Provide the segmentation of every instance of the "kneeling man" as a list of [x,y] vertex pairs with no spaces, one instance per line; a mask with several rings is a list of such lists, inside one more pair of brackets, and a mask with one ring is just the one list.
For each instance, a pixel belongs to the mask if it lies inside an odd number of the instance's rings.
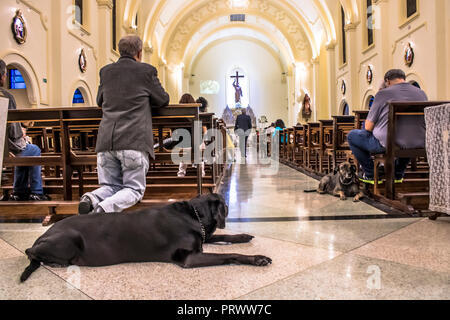
[[103,109],[103,115],[96,143],[98,177],[101,188],[86,194],[80,199],[79,210],[80,214],[111,212],[120,212],[134,205],[143,199],[146,187],[146,177],[149,167],[149,156],[154,157],[152,122],[152,115],[151,108],[167,106],[169,102],[169,96],[162,87],[157,76],[157,70],[149,64],[141,63],[142,53],[142,40],[137,36],[125,36],[119,43],[120,60],[105,67],[100,72],[100,83],[97,99],[97,105]]

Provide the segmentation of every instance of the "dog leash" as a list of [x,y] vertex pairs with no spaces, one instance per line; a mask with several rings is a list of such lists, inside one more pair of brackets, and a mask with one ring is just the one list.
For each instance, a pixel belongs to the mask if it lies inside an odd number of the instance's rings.
[[194,206],[194,210],[200,225],[201,228],[202,240],[204,244],[206,241],[206,234],[205,229],[201,221],[200,217],[196,208]]

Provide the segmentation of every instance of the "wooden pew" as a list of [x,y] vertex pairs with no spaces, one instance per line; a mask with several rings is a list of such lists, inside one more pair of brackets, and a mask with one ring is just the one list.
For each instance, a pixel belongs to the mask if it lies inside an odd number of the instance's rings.
[[[408,213],[416,213],[418,206],[425,210],[428,206],[429,198],[429,187],[428,178],[414,178],[406,177],[403,183],[399,185],[395,185],[395,158],[408,158],[415,159],[419,157],[426,159],[427,156],[425,147],[420,149],[400,149],[396,144],[396,136],[403,133],[397,131],[397,125],[400,119],[407,117],[416,117],[418,122],[424,120],[424,108],[443,104],[449,102],[402,102],[390,103],[389,110],[388,137],[385,154],[381,155],[375,155],[375,168],[377,168],[383,162],[385,169],[385,176],[384,191],[380,190],[378,182],[379,178],[375,169],[375,187],[374,198],[381,202]],[[419,137],[423,138],[425,144],[425,137]]]
[[[8,122],[34,121],[40,129],[33,130],[33,137],[40,140],[45,134],[48,138],[50,129],[52,138],[48,139],[53,148],[48,147],[48,154],[43,157],[5,157],[5,167],[12,167],[18,165],[24,165],[28,166],[41,164],[55,167],[52,173],[57,173],[56,168],[61,167],[63,171],[63,176],[44,174],[46,188],[58,194],[62,194],[65,202],[48,203],[48,209],[52,212],[58,207],[70,207],[73,190],[79,195],[97,187],[96,172],[79,170],[77,176],[73,174],[74,169],[89,166],[96,166],[96,153],[86,151],[82,148],[74,148],[73,137],[82,132],[89,126],[95,132],[101,119],[101,108],[46,108],[44,109],[22,110],[11,111],[8,116]],[[170,155],[160,142],[160,147],[156,153],[156,158],[153,162],[155,171],[149,170],[148,191],[144,200],[156,201],[164,192],[159,191],[167,187],[176,190],[167,192],[166,200],[176,198],[180,195],[188,199],[203,192],[205,188],[212,191],[218,188],[220,178],[223,171],[221,165],[210,164],[205,185],[201,175],[201,166],[197,167],[195,175],[192,170],[188,170],[188,176],[182,179],[176,177],[177,166],[169,166]],[[163,135],[168,133],[167,128],[189,127],[194,130],[195,121],[202,120],[204,125],[211,128],[217,124],[212,114],[199,114],[198,110],[199,104],[194,105],[176,105],[158,109],[153,109],[153,119],[154,127],[162,134],[155,137],[155,141],[162,141]],[[6,213],[7,204],[17,209],[16,203],[2,202],[0,206],[0,212]],[[161,170],[166,170],[166,174],[173,171],[173,176],[153,176]],[[36,203],[26,202],[27,205],[45,207],[45,203]],[[91,139],[87,147],[95,147],[95,139]],[[11,190],[13,185],[7,186],[2,185],[3,190]],[[222,146],[226,148],[226,138]],[[42,137],[37,137],[40,131]],[[191,190],[196,190],[195,194]],[[74,184],[78,181],[78,185]]]
[[313,123],[309,122],[306,132],[306,142],[307,140],[306,149],[306,155],[305,153],[306,160],[306,164],[305,169],[312,172],[319,172],[319,154],[321,149],[320,142],[320,123],[316,122]]
[[324,175],[329,174],[332,170],[333,167],[332,162],[333,140],[333,136],[334,120],[320,120],[320,141],[319,164],[319,172]]
[[355,116],[333,116],[333,141],[332,160],[332,164],[333,168],[330,170],[333,170],[341,163],[348,160],[348,154],[352,154],[347,140],[347,136],[349,132],[355,128]]

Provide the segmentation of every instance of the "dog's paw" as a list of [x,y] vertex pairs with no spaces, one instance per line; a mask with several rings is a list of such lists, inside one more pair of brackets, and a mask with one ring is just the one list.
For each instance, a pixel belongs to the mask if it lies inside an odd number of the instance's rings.
[[354,197],[353,202],[358,203],[356,202],[360,202],[360,199],[359,198],[355,198]]
[[264,256],[254,256],[254,263],[252,263],[256,266],[266,266],[272,263],[272,259],[269,258]]
[[346,201],[347,199],[347,197],[343,196],[341,196],[340,199],[342,201]]
[[240,234],[235,236],[235,242],[238,243],[247,243],[253,240],[251,239],[254,239],[254,236],[246,234]]

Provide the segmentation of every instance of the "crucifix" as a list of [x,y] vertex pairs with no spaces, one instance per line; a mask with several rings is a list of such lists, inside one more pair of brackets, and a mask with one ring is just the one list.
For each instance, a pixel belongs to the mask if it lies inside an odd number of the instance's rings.
[[240,75],[239,76],[239,71],[236,71],[236,76],[231,76],[232,79],[234,79],[233,86],[234,87],[236,91],[235,96],[235,100],[236,104],[239,103],[241,103],[241,97],[243,96],[242,89],[239,85],[239,78],[243,78],[246,76]]

